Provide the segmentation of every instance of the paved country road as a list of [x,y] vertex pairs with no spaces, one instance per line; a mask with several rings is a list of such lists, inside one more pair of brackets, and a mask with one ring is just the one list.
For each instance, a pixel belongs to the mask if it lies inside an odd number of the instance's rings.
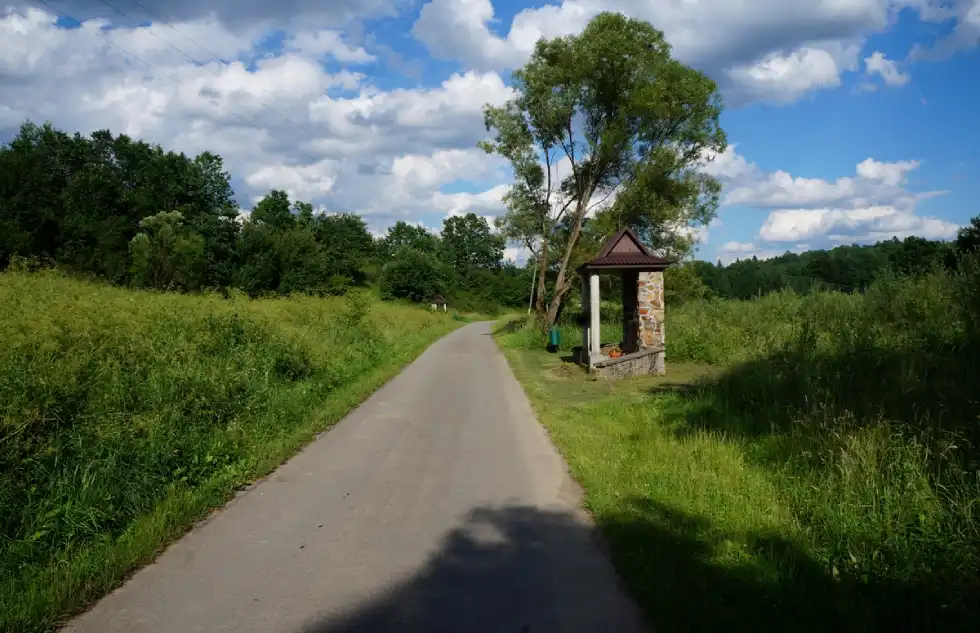
[[629,632],[642,630],[634,607],[619,590],[612,568],[598,549],[580,512],[577,491],[491,336],[488,322],[468,325],[442,339],[338,425],[181,540],[65,629],[74,633],[140,633],[251,632],[274,633],[457,632],[490,633]]

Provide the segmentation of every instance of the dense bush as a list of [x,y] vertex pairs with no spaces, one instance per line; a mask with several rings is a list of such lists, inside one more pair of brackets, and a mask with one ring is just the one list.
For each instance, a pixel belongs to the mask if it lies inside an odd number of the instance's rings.
[[379,279],[379,286],[382,299],[405,299],[417,302],[427,301],[435,295],[445,293],[447,284],[448,272],[445,266],[434,255],[408,247],[403,247],[382,268]]

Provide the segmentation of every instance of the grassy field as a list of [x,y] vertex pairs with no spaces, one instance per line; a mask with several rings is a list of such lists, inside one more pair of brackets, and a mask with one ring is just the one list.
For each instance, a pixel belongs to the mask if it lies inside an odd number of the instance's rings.
[[139,292],[70,280],[51,272],[0,275],[0,545],[0,631],[43,631],[117,585],[133,568],[153,558],[165,545],[230,497],[235,489],[265,474],[349,411],[438,337],[463,323],[452,315],[381,303],[359,293],[344,299],[297,298],[255,301]]
[[[826,293],[807,297],[781,294],[750,302],[707,301],[667,310],[668,375],[613,382],[592,380],[558,355],[546,354],[542,335],[532,329],[501,330],[497,338],[539,415],[587,492],[587,505],[602,530],[617,568],[656,631],[973,631],[980,620],[980,442],[980,339],[975,322],[980,275],[975,270],[959,275],[939,273],[923,279],[885,279],[864,296]],[[571,329],[562,338],[572,346],[578,337]],[[606,338],[619,340],[612,324]]]

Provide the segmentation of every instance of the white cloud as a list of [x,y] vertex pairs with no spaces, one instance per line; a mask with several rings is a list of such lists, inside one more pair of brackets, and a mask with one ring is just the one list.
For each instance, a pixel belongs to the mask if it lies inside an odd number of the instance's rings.
[[256,193],[254,201],[263,196],[259,193],[275,189],[284,189],[293,200],[319,200],[331,192],[337,179],[336,172],[336,164],[332,161],[321,161],[314,164],[302,166],[292,165],[271,165],[261,167],[254,171],[246,178],[246,182]]
[[717,258],[722,264],[726,265],[738,260],[746,260],[754,258],[761,260],[769,259],[784,254],[785,251],[780,251],[772,249],[762,248],[757,243],[730,241],[721,246],[717,251]]
[[484,192],[476,193],[458,193],[446,194],[438,191],[434,194],[432,202],[435,208],[445,212],[447,216],[463,215],[469,212],[489,216],[498,216],[506,210],[502,199],[506,193],[509,186],[502,184]]
[[366,63],[374,61],[376,57],[368,52],[362,47],[355,47],[345,42],[341,32],[334,30],[318,30],[316,31],[303,31],[293,34],[286,42],[287,48],[298,52],[316,57],[328,56],[340,62],[353,63]]
[[738,101],[767,101],[777,103],[787,103],[795,101],[807,93],[815,89],[837,87],[841,84],[840,76],[842,69],[829,51],[818,48],[805,47],[786,55],[779,52],[770,53],[762,59],[749,65],[732,68],[726,71],[735,86]]
[[931,49],[918,44],[914,46],[908,57],[912,60],[933,60],[944,59],[957,52],[980,45],[980,0],[904,0],[904,4],[919,10],[920,16],[925,21],[938,22],[955,21],[951,33],[937,42]]
[[579,32],[593,16],[607,9],[649,21],[664,32],[679,59],[703,69],[721,82],[731,103],[759,100],[781,103],[790,102],[812,90],[839,86],[842,72],[857,70],[859,48],[868,34],[885,29],[895,5],[891,0],[745,0],[741,2],[718,0],[651,2],[647,0],[563,0],[517,13],[503,37],[491,32],[491,25],[498,26],[490,0],[432,0],[424,6],[412,30],[434,56],[458,60],[475,67],[487,69],[510,68],[522,64],[538,39]]
[[911,192],[907,188],[908,173],[920,166],[919,161],[880,162],[869,157],[856,166],[856,176],[829,181],[815,178],[795,177],[784,171],[766,173],[736,153],[731,146],[707,164],[705,169],[724,183],[724,205],[772,209],[760,230],[756,241],[748,243],[729,242],[718,251],[731,258],[741,252],[770,252],[764,244],[810,242],[817,249],[831,242],[866,242],[914,235],[931,239],[948,239],[954,237],[959,226],[945,220],[917,215],[917,204],[922,200],[942,195],[944,191]]
[[883,53],[876,51],[870,56],[864,59],[866,70],[869,75],[879,74],[885,83],[890,86],[901,86],[907,84],[911,77],[906,73],[903,73],[899,70],[897,62],[887,59]]
[[742,156],[736,153],[736,144],[729,144],[722,153],[710,151],[706,153],[703,171],[713,177],[731,181],[735,181],[753,174],[758,169]]
[[843,177],[833,181],[815,178],[796,177],[782,170],[766,173],[753,164],[746,162],[732,150],[733,157],[721,156],[722,161],[741,164],[736,173],[715,170],[715,174],[725,185],[724,204],[769,208],[817,208],[830,206],[855,208],[887,204],[910,210],[923,195],[936,195],[937,191],[916,195],[904,189],[908,172],[920,166],[918,161],[879,162],[869,158],[856,165],[856,177]]
[[[498,71],[522,63],[538,37],[578,32],[598,11],[612,9],[649,20],[664,30],[680,58],[704,69],[722,82],[730,105],[753,101],[785,102],[839,83],[841,74],[859,69],[859,47],[868,33],[887,25],[890,0],[746,0],[738,4],[719,0],[567,0],[519,12],[509,24],[496,23],[490,0],[434,0],[424,5],[412,31],[436,54],[469,64],[437,85],[379,89],[370,76],[383,62],[394,68],[395,52],[356,26],[359,19],[396,13],[413,5],[412,0],[287,0],[273,4],[262,0],[141,0],[158,18],[126,4],[124,10],[145,25],[135,26],[99,3],[67,0],[57,7],[87,22],[82,28],[60,28],[52,12],[23,6],[0,11],[0,137],[7,138],[24,119],[51,120],[60,130],[86,132],[106,128],[191,154],[209,150],[222,155],[244,206],[276,186],[331,211],[355,211],[366,215],[373,231],[394,220],[474,212],[486,216],[500,215],[510,172],[506,164],[473,148],[484,135],[482,108],[485,103],[501,104],[514,94]],[[763,173],[729,147],[706,167],[728,183],[727,201],[779,210],[889,207],[912,215],[922,195],[905,191],[905,163],[862,162],[856,176],[831,182]],[[270,34],[283,42],[270,50]],[[960,10],[964,24],[974,14]],[[418,60],[400,60],[405,69]]]
[[[395,14],[397,10],[406,6],[408,0],[280,0],[272,3],[268,0],[140,0],[139,4],[146,8],[148,12],[129,3],[124,3],[120,8],[129,15],[140,18],[167,21],[187,21],[212,15],[237,30],[258,23],[274,27],[299,27],[312,25],[323,26],[348,24],[352,19]],[[60,9],[80,19],[101,17],[116,20],[120,15],[102,3],[89,0],[66,0],[57,4]]]
[[857,165],[857,173],[859,177],[866,179],[879,181],[890,186],[896,186],[904,184],[907,179],[907,174],[920,166],[919,161],[900,161],[893,163],[885,163],[876,161],[871,158],[868,158]]
[[[471,71],[454,74],[437,87],[381,91],[371,85],[365,75],[347,68],[329,73],[318,60],[325,55],[352,65],[371,61],[371,53],[350,43],[336,30],[296,29],[273,54],[258,54],[265,31],[237,25],[235,30],[212,16],[173,25],[227,60],[212,59],[163,25],[155,24],[153,29],[117,27],[102,31],[105,21],[90,22],[77,29],[58,28],[53,13],[31,8],[0,11],[0,88],[5,96],[0,111],[0,134],[9,135],[24,119],[50,120],[62,130],[88,132],[105,127],[192,154],[207,150],[222,154],[242,203],[246,206],[275,187],[333,210],[350,210],[368,215],[374,229],[390,221],[434,212],[497,214],[502,211],[500,184],[510,176],[500,160],[474,148],[484,135],[482,113],[484,102],[501,103],[514,94],[497,73]],[[457,180],[476,180],[490,190],[480,193],[441,193],[440,188]],[[202,67],[160,41],[162,36],[207,65]],[[153,69],[112,45],[110,41],[143,58]]]
[[791,242],[821,238],[845,242],[875,241],[897,237],[919,236],[928,239],[948,239],[956,236],[957,225],[940,219],[923,217],[889,206],[877,206],[853,209],[822,209],[780,210],[771,212],[759,232],[760,239],[766,242]]

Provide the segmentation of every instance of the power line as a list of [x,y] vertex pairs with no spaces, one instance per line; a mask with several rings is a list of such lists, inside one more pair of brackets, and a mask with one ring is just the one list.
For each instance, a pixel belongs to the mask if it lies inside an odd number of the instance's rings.
[[[160,69],[102,35],[102,33],[93,31],[79,20],[55,7],[45,0],[36,0],[46,6],[59,15],[75,23],[90,32],[98,35],[107,43],[140,62],[152,70],[166,77],[181,87],[192,91],[198,96],[203,96],[199,91],[195,91],[168,73]],[[250,120],[228,109],[229,114],[260,131],[264,132],[286,147],[292,149],[308,158],[315,163],[320,160],[308,154],[296,146],[291,144],[272,134],[269,130],[262,127]],[[220,106],[215,100],[206,97],[212,104]]]
[[214,53],[195,40],[167,22],[158,15],[136,0],[128,0],[133,4],[141,8],[144,12],[160,21],[163,25],[172,30],[193,43],[206,53],[213,59],[217,61],[221,61],[221,56]]
[[[220,78],[220,74],[216,72],[204,63],[155,33],[150,25],[145,27],[148,33],[203,69]],[[205,48],[190,37],[185,35],[164,21],[157,15],[135,0],[129,0],[134,4],[138,6],[149,15],[159,20],[165,25],[194,43],[210,55],[214,61],[221,61],[219,57]],[[288,117],[270,105],[255,97],[256,102],[276,114],[281,118],[294,126],[305,134],[312,136],[311,132]],[[106,0],[99,0],[102,4],[135,24],[140,24],[136,19],[112,5]]]

